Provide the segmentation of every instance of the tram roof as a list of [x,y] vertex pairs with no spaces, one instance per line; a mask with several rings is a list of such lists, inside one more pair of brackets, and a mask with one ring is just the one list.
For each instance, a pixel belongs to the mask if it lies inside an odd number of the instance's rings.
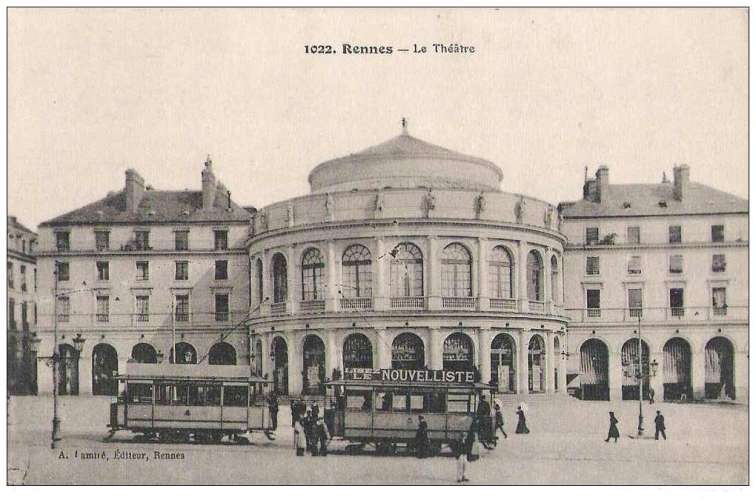
[[497,386],[478,382],[476,383],[461,383],[441,382],[425,381],[421,382],[370,380],[340,380],[328,382],[324,385],[329,386],[337,386],[341,385],[345,386],[376,387],[386,388],[393,387],[399,387],[406,388],[411,387],[434,388],[438,389],[443,388],[464,389],[487,390],[496,389]]
[[272,381],[251,374],[251,367],[247,365],[216,365],[194,364],[149,363],[127,362],[125,374],[119,374],[118,378],[127,380],[136,379],[206,380],[212,380],[219,381],[223,380],[246,381],[257,383],[272,383]]

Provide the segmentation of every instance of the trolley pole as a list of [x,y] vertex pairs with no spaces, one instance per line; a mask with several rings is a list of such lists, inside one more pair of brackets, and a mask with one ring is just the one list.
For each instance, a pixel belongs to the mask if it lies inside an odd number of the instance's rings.
[[643,371],[642,346],[641,327],[641,314],[639,311],[638,322],[638,341],[639,363],[638,369],[639,389],[639,409],[638,432],[638,436],[642,436],[644,431],[643,426],[643,413],[642,409],[643,405],[643,380],[644,376]]
[[54,260],[54,280],[53,297],[54,311],[53,320],[54,342],[52,358],[53,384],[53,412],[51,442],[51,449],[56,449],[60,440],[60,420],[58,414],[58,362],[59,358],[58,335],[58,304],[57,300],[58,296],[58,262]]

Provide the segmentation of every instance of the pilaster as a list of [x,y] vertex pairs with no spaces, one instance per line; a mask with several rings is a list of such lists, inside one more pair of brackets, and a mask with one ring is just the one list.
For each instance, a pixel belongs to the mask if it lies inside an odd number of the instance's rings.
[[430,369],[439,370],[443,369],[443,342],[442,337],[443,335],[441,330],[437,328],[430,328],[429,345],[429,349],[430,353],[429,366]]
[[517,390],[519,394],[529,394],[528,381],[529,368],[528,365],[528,344],[530,333],[527,329],[520,329],[518,336],[517,363]]
[[437,260],[438,256],[438,239],[434,236],[428,236],[427,276],[428,286],[428,309],[433,310],[437,310],[441,309],[440,272],[439,264]]
[[488,383],[491,381],[491,330],[488,328],[480,328],[478,336],[479,360],[479,365],[481,377],[481,382]]
[[478,254],[477,265],[478,272],[477,276],[478,288],[478,310],[485,311],[489,309],[489,298],[490,294],[488,284],[488,261],[487,254],[488,240],[485,238],[478,238]]
[[326,257],[327,261],[326,266],[326,274],[327,278],[326,287],[326,296],[325,309],[330,312],[338,310],[339,295],[338,293],[339,289],[337,281],[336,266],[335,244],[333,240],[327,240]]

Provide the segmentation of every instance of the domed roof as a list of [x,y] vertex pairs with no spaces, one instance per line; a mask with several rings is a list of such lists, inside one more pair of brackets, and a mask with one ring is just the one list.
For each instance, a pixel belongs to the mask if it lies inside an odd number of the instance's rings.
[[422,187],[439,188],[476,189],[490,191],[498,191],[503,176],[501,170],[490,161],[456,152],[413,137],[405,132],[400,135],[354,154],[321,163],[312,170],[308,178],[313,193],[359,189],[410,188]]

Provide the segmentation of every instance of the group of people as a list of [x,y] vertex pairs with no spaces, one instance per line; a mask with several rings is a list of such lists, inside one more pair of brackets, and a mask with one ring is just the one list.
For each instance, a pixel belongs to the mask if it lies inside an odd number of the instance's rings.
[[[616,417],[613,411],[609,411],[609,428],[608,435],[604,442],[609,442],[612,438],[616,444],[620,435],[617,425],[619,421]],[[659,440],[660,434],[666,442],[666,430],[665,419],[660,410],[657,410],[654,421],[655,425],[655,440]]]
[[304,456],[307,449],[313,456],[327,456],[328,450],[328,443],[331,437],[317,403],[313,403],[309,409],[303,401],[292,401],[291,405],[292,417],[292,424],[294,432],[293,437],[293,445],[296,451],[296,456]]

